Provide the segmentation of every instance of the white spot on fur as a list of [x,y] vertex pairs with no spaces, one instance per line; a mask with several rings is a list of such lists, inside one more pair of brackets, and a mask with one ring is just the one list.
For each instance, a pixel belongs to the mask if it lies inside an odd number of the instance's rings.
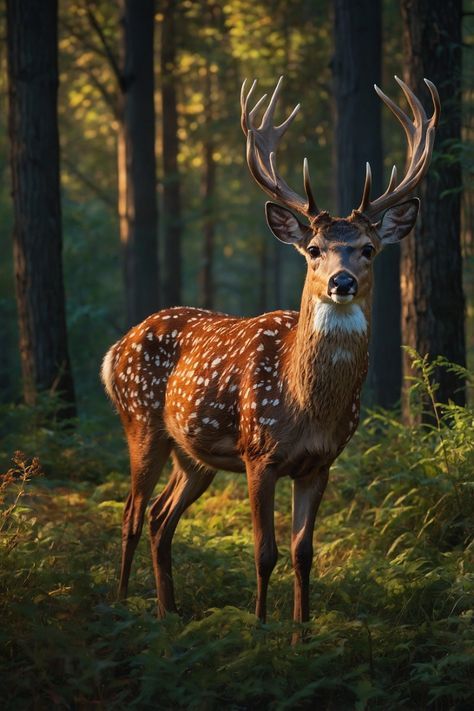
[[259,419],[259,423],[263,425],[270,425],[270,426],[276,423],[277,421],[276,419],[272,418],[268,418],[260,417]]

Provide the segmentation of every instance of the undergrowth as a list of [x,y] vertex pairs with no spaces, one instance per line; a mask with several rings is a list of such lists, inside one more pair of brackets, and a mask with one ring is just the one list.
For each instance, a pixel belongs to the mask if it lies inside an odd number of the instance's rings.
[[[17,440],[27,454],[17,453],[0,486],[1,627],[0,632],[1,697],[3,709],[319,709],[473,709],[473,609],[474,411],[470,408],[437,405],[432,365],[417,357],[413,396],[434,404],[428,424],[405,426],[389,413],[374,412],[364,420],[348,450],[337,460],[317,521],[310,621],[305,643],[291,647],[292,574],[289,549],[291,485],[286,480],[279,483],[276,505],[276,525],[280,559],[271,580],[268,625],[258,624],[252,614],[255,588],[251,529],[245,477],[223,474],[181,521],[174,543],[175,582],[181,614],[159,622],[155,616],[154,584],[146,534],[138,549],[131,582],[131,596],[125,605],[115,602],[122,508],[129,487],[120,456],[104,434],[95,440],[91,432],[58,432],[49,425],[34,435],[22,424]],[[11,434],[0,443],[3,454],[12,441]],[[39,453],[44,475],[37,459],[28,458]]]

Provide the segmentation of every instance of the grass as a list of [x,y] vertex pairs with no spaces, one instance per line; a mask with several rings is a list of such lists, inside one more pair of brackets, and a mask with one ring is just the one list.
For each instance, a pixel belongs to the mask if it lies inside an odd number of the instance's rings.
[[[354,441],[335,465],[317,523],[308,642],[291,647],[292,571],[290,561],[290,482],[280,481],[277,492],[276,525],[280,556],[270,587],[268,625],[258,624],[252,614],[255,589],[250,515],[244,477],[222,474],[180,522],[173,549],[176,591],[181,614],[159,622],[155,617],[154,584],[146,535],[141,540],[132,575],[130,597],[125,605],[115,601],[119,556],[121,515],[128,484],[122,461],[105,435],[94,447],[85,434],[56,433],[51,451],[44,433],[37,434],[36,447],[53,467],[53,474],[73,472],[74,455],[80,458],[75,478],[58,480],[40,474],[42,462],[18,453],[2,480],[0,523],[1,592],[0,667],[3,709],[133,709],[467,709],[473,708],[474,638],[473,630],[474,576],[472,536],[474,523],[474,412],[449,405],[431,425],[406,427],[387,413],[372,413],[361,425]],[[420,376],[412,389],[435,397],[429,364],[419,359]],[[26,427],[19,444],[31,446]]]

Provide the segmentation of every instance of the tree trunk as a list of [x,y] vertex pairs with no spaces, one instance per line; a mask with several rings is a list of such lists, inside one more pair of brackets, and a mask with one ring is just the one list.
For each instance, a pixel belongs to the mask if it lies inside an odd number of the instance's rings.
[[285,247],[278,240],[274,240],[273,249],[273,257],[272,274],[274,306],[277,309],[283,308],[284,304],[283,297],[283,283],[282,260],[282,247]]
[[178,305],[181,301],[182,278],[181,273],[181,208],[180,179],[178,165],[179,142],[178,135],[178,121],[176,87],[176,30],[175,17],[177,4],[175,0],[165,0],[163,4],[163,14],[161,44],[162,114],[163,148],[163,206],[165,270],[164,279],[164,300],[166,306]]
[[[268,237],[266,233],[260,236],[260,239],[258,253],[259,271],[258,292],[258,313],[260,314],[266,312],[268,308]],[[276,309],[281,308],[281,304],[277,304]]]
[[[380,84],[381,72],[381,0],[335,0],[335,54],[333,67],[337,116],[336,137],[337,210],[340,216],[346,216],[360,203],[365,172],[365,162],[370,161],[374,177],[372,195],[380,195],[383,191],[383,171],[381,121],[381,103],[373,89],[373,83]],[[375,404],[385,407],[392,407],[400,400],[401,376],[399,263],[399,248],[387,249],[375,262],[375,289],[372,324],[371,359],[369,382]]]
[[204,153],[204,170],[202,188],[202,194],[204,214],[203,233],[203,244],[201,278],[201,302],[204,308],[212,309],[214,305],[214,280],[213,276],[215,231],[214,202],[216,179],[216,164],[214,158],[213,125],[211,72],[207,64],[205,79],[205,136],[203,149]]
[[7,23],[9,94],[9,125],[14,216],[13,245],[24,399],[29,404],[34,404],[40,390],[60,393],[65,404],[58,416],[69,417],[75,415],[75,400],[73,380],[68,350],[62,265],[62,242],[57,111],[58,72],[57,57],[57,2],[53,0],[7,0]]
[[[426,77],[434,82],[439,91],[442,109],[440,125],[437,134],[433,163],[421,187],[421,213],[414,232],[403,241],[401,266],[402,310],[402,328],[403,342],[432,358],[441,355],[458,364],[465,365],[464,298],[462,283],[462,261],[460,243],[460,211],[462,188],[461,166],[457,147],[461,140],[461,34],[462,0],[401,0],[404,32],[405,80],[428,108],[431,102],[422,77]],[[441,402],[452,400],[460,405],[465,402],[464,383],[453,373],[439,370],[436,380],[440,383],[436,398]],[[410,374],[410,359],[407,354],[404,358],[404,374]],[[404,415],[409,417],[406,395],[404,401]]]
[[142,320],[159,307],[158,215],[156,189],[154,78],[154,0],[122,0],[122,42],[121,99],[118,144],[119,208],[120,234],[123,251],[127,317],[129,326]]

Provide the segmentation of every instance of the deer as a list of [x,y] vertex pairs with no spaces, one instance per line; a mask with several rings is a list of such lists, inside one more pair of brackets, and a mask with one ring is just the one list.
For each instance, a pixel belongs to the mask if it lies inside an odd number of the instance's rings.
[[378,197],[371,198],[371,169],[368,162],[360,205],[346,218],[333,217],[316,206],[306,158],[303,163],[304,198],[289,187],[276,168],[276,152],[280,141],[300,109],[299,103],[281,125],[274,126],[274,114],[284,77],[280,78],[257,127],[256,118],[266,101],[266,94],[250,109],[249,103],[256,85],[255,80],[247,92],[245,80],[241,92],[241,124],[246,140],[246,156],[250,174],[271,200],[265,206],[267,225],[277,239],[296,248],[306,260],[307,271],[299,311],[279,310],[251,318],[237,317],[196,308],[176,306],[159,311],[135,326],[107,351],[100,372],[106,391],[119,414],[124,429],[130,456],[131,484],[123,515],[119,599],[126,598],[133,557],[142,531],[145,512],[165,463],[171,456],[172,470],[167,484],[149,508],[149,531],[159,617],[177,611],[172,574],[172,539],[182,514],[207,490],[219,469],[246,475],[252,522],[257,586],[255,615],[265,622],[268,584],[278,556],[274,525],[274,501],[276,482],[283,477],[292,478],[292,516],[291,555],[294,572],[294,621],[301,624],[309,620],[309,588],[315,519],[328,482],[330,467],[351,439],[359,422],[361,389],[367,373],[374,258],[388,245],[401,241],[413,228],[419,212],[419,198],[409,196],[428,171],[440,112],[440,98],[433,83],[425,79],[435,109],[429,119],[421,102],[402,80],[395,77],[413,113],[413,120],[376,85],[374,90],[403,126],[409,148],[405,175],[399,182],[394,165],[386,191]]

